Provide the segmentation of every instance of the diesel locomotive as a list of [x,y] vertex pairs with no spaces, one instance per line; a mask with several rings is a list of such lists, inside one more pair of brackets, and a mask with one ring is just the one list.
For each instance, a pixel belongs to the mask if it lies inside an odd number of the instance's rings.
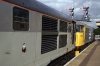
[[[93,41],[93,28],[91,27],[89,27],[83,24],[80,24],[76,21],[72,20],[69,16],[41,3],[35,0],[0,0],[0,66],[56,66],[62,64],[61,62],[63,62],[63,60],[65,60],[64,63],[63,64],[66,63],[65,61],[71,60],[68,58],[73,58],[75,53],[74,54],[74,50],[79,51],[80,47],[81,47],[86,43]],[[81,39],[81,40],[78,39],[82,38]],[[89,37],[90,35],[90,39]]]

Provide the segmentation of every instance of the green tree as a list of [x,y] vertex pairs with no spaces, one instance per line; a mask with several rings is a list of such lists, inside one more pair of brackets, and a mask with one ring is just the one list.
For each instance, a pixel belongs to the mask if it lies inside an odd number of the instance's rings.
[[98,28],[94,30],[95,35],[100,35],[100,28]]

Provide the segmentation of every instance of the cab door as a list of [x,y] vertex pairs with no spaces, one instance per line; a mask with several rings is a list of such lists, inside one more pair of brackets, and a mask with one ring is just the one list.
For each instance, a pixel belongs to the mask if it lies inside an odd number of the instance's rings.
[[77,23],[73,22],[72,27],[72,32],[71,30],[72,34],[72,44],[75,44],[75,38],[76,28],[76,24]]

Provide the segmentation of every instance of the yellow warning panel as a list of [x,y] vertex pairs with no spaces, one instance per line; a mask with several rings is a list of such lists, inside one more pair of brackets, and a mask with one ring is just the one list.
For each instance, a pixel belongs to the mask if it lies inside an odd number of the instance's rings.
[[84,33],[82,32],[76,32],[76,46],[82,46],[84,43]]
[[75,55],[76,57],[79,53],[79,51],[75,51]]

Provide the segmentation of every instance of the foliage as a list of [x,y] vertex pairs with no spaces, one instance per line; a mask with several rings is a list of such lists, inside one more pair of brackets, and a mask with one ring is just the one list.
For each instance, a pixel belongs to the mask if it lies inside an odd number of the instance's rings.
[[95,35],[100,35],[100,28],[98,28],[94,30]]

